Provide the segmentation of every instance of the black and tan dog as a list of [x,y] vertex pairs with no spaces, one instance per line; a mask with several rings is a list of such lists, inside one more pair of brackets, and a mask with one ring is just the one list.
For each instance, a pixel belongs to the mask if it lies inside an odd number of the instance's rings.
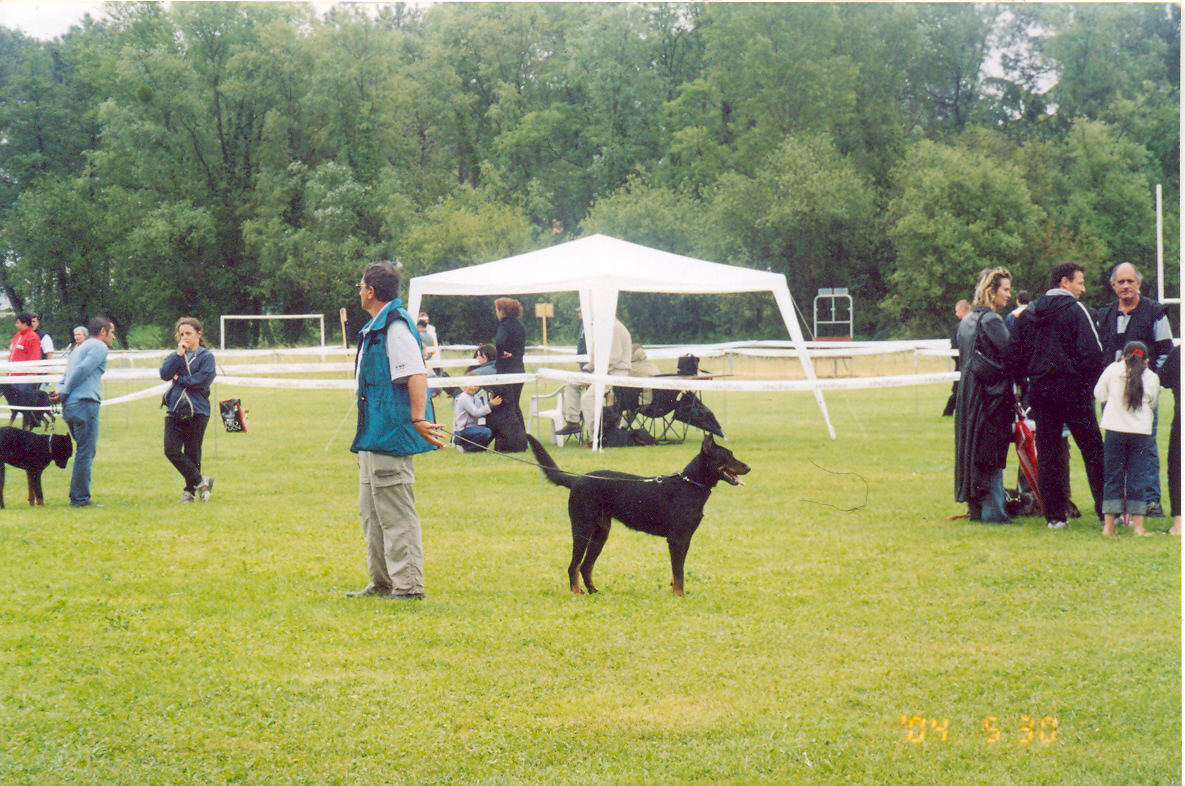
[[70,436],[65,434],[39,435],[12,427],[0,427],[0,508],[4,508],[3,491],[6,464],[25,470],[27,477],[29,505],[44,505],[41,476],[45,468],[52,462],[64,470],[73,453],[73,444]]
[[570,489],[568,505],[573,537],[573,554],[568,570],[571,593],[581,594],[580,577],[589,593],[597,592],[592,577],[593,568],[608,536],[612,519],[617,519],[629,528],[666,538],[671,559],[672,587],[675,595],[684,595],[683,568],[690,540],[702,520],[704,506],[717,482],[722,480],[732,485],[744,485],[737,476],[749,473],[750,467],[737,459],[730,450],[717,445],[711,435],[705,436],[700,451],[682,472],[667,476],[644,477],[606,469],[578,476],[560,470],[543,446],[529,433],[527,439],[547,478],[553,483]]
[[[43,424],[49,427],[55,422],[55,416],[49,408],[51,403],[47,392],[33,385],[26,385],[0,384],[0,393],[12,409],[10,419],[10,427],[18,415],[22,416],[23,429],[30,431]],[[21,407],[35,407],[40,409],[21,409]]]

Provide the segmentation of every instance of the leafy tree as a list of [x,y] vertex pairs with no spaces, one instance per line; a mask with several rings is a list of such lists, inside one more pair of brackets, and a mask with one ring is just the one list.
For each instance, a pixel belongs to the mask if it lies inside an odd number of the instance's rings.
[[752,266],[784,273],[799,300],[812,297],[818,287],[851,287],[874,251],[878,227],[875,216],[875,199],[871,181],[856,170],[851,160],[840,154],[827,134],[806,134],[788,137],[752,178],[732,172],[721,177],[714,201],[713,216],[726,233],[731,257],[745,259]]
[[942,335],[949,320],[949,309],[958,299],[970,299],[978,273],[985,267],[1000,265],[1011,268],[1025,263],[1029,256],[1030,241],[1045,216],[1033,202],[1021,170],[1009,162],[957,147],[924,141],[912,148],[898,172],[898,191],[890,206],[892,225],[890,233],[898,254],[897,265],[888,277],[892,290],[881,306],[886,319],[897,321],[900,335]]
[[[485,191],[462,187],[447,199],[425,211],[409,228],[399,248],[406,278],[484,263],[532,250],[539,246],[530,223],[519,210],[490,197]],[[490,299],[480,299],[489,307],[477,307],[458,298],[446,298],[430,302],[433,322],[441,335],[461,343],[479,343],[493,337],[496,327]]]

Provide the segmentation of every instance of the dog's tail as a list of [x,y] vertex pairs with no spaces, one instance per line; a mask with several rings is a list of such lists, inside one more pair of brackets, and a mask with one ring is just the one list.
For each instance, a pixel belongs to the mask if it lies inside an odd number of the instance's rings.
[[571,488],[577,476],[561,470],[540,442],[532,434],[525,434],[526,438],[540,466],[548,480],[559,486]]

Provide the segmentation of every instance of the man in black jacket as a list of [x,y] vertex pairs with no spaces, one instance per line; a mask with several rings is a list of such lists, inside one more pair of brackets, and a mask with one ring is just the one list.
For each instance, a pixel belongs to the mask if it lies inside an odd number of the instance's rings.
[[1070,491],[1064,482],[1066,457],[1061,444],[1063,426],[1069,429],[1082,455],[1098,518],[1102,519],[1103,465],[1103,442],[1094,409],[1093,387],[1104,366],[1103,352],[1093,315],[1078,299],[1085,290],[1084,266],[1073,262],[1061,262],[1053,267],[1050,277],[1050,289],[1020,314],[1009,342],[1007,356],[1010,371],[1018,384],[1028,384],[1030,403],[1035,422],[1039,489],[1049,529],[1066,528],[1066,505]]
[[[1130,341],[1142,341],[1148,349],[1148,367],[1157,373],[1174,345],[1171,327],[1164,306],[1152,299],[1140,296],[1142,276],[1136,267],[1129,263],[1120,263],[1112,272],[1110,281],[1118,299],[1100,310],[1098,317],[1098,330],[1104,353],[1105,362],[1109,363],[1121,358],[1123,347]],[[1147,517],[1162,517],[1159,453],[1156,442],[1158,415],[1154,404],[1154,418],[1151,437],[1148,441],[1146,492],[1148,506]]]

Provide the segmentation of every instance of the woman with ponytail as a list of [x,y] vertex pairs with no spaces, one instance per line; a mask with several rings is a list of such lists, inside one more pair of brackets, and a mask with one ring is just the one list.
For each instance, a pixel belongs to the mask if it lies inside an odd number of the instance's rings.
[[1095,398],[1104,404],[1100,425],[1104,431],[1104,490],[1102,508],[1104,519],[1103,536],[1115,535],[1115,517],[1124,513],[1130,514],[1135,535],[1149,535],[1143,526],[1146,507],[1146,443],[1151,437],[1153,421],[1153,408],[1160,386],[1158,376],[1147,367],[1148,348],[1141,342],[1133,341],[1126,344],[1121,358],[1105,368],[1094,388]]

